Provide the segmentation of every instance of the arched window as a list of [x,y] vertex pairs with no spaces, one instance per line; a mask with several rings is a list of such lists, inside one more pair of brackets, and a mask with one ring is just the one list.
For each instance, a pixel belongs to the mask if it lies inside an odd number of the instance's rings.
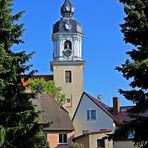
[[64,49],[72,49],[72,45],[71,41],[67,40],[68,41],[65,41],[64,45]]

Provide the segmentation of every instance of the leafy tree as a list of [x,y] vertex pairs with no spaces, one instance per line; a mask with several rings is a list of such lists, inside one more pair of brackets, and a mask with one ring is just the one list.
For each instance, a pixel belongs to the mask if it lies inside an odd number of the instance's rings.
[[33,95],[24,93],[26,88],[21,84],[21,75],[24,75],[25,78],[28,77],[23,74],[31,67],[24,64],[32,57],[32,53],[27,55],[25,52],[20,52],[16,53],[12,51],[13,45],[22,43],[24,42],[20,39],[22,35],[24,30],[23,28],[23,24],[16,24],[16,21],[22,16],[23,12],[20,12],[15,15],[12,15],[12,0],[0,0],[0,147],[5,148],[44,148],[48,146],[44,138],[43,132],[40,127],[39,113],[32,104],[32,99]]
[[124,35],[124,39],[125,43],[129,43],[132,44],[133,49],[128,52],[127,53],[130,58],[120,67],[117,67],[117,70],[122,73],[124,78],[128,80],[130,80],[130,84],[131,90],[119,90],[122,95],[127,99],[133,102],[135,105],[132,109],[128,110],[128,115],[130,116],[131,120],[132,121],[122,123],[122,125],[116,132],[116,138],[120,133],[120,135],[124,132],[128,131],[133,133],[134,135],[133,141],[141,147],[146,148],[148,147],[148,127],[147,129],[148,121],[148,0],[120,0],[121,3],[123,3],[126,16],[124,19],[125,20],[124,24],[121,25],[122,31]]
[[45,81],[42,77],[41,79],[37,78],[39,79],[29,79],[29,81],[32,91],[37,92],[35,91],[39,91],[40,88],[42,90],[40,91],[46,92],[51,96],[56,99],[57,102],[59,102],[59,104],[63,106],[66,100],[65,95],[63,94],[61,94],[61,89],[60,87],[56,87],[55,84],[55,82],[53,81]]

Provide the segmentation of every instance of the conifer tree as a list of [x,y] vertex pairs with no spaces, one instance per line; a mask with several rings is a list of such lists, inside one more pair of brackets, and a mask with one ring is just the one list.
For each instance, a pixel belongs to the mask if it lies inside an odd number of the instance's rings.
[[27,55],[23,51],[17,53],[13,51],[13,45],[24,43],[21,39],[24,30],[23,28],[23,24],[17,24],[16,22],[21,16],[23,12],[20,12],[15,15],[12,15],[12,0],[0,0],[0,147],[5,148],[44,148],[48,146],[44,138],[43,132],[40,128],[39,119],[39,113],[32,104],[32,100],[33,94],[25,94],[25,87],[21,83],[21,75],[25,76],[26,71],[31,67],[25,64],[31,57],[32,53]]
[[127,53],[130,58],[120,67],[117,67],[117,70],[122,73],[124,78],[130,81],[129,87],[130,85],[131,89],[132,90],[120,90],[120,93],[124,95],[126,99],[132,101],[135,105],[132,109],[128,110],[128,115],[130,116],[131,120],[131,121],[123,123],[121,127],[115,132],[116,138],[118,134],[124,133],[127,131],[132,132],[134,135],[133,141],[141,147],[146,148],[148,147],[148,127],[147,129],[148,123],[148,0],[120,0],[120,1],[124,6],[124,10],[126,14],[126,17],[124,18],[125,22],[121,25],[122,31],[124,35],[124,39],[125,43],[129,43],[131,44],[133,49],[132,49],[128,52]]

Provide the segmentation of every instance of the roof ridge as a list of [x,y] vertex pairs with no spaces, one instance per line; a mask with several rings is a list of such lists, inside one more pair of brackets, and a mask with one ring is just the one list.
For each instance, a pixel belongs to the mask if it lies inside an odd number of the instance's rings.
[[111,107],[101,101],[92,96],[85,92],[85,94],[86,94],[93,99],[98,102],[102,104],[106,107],[110,108]]
[[[72,121],[73,121],[79,107],[84,94],[89,98],[98,106],[107,114],[115,121],[117,121],[115,117],[114,117],[112,113],[110,113],[105,107],[104,108],[102,104],[104,103],[98,103],[95,101],[98,99],[96,99],[87,93],[85,92],[82,93],[82,94],[79,102],[75,112],[73,116]],[[105,105],[106,104],[104,104],[104,105]]]

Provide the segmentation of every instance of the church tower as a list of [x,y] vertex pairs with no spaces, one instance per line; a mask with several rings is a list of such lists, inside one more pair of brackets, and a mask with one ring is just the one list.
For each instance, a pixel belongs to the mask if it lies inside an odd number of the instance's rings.
[[53,29],[52,37],[53,45],[53,61],[50,63],[51,69],[53,72],[54,81],[56,85],[57,86],[62,88],[62,92],[66,95],[67,100],[65,105],[63,106],[66,108],[69,113],[71,118],[72,118],[78,104],[81,96],[83,92],[83,71],[85,63],[86,62],[82,60],[82,40],[83,36],[81,24],[76,21],[73,17],[74,12],[74,8],[70,1],[66,0],[61,8],[61,12],[62,18],[54,24]]

